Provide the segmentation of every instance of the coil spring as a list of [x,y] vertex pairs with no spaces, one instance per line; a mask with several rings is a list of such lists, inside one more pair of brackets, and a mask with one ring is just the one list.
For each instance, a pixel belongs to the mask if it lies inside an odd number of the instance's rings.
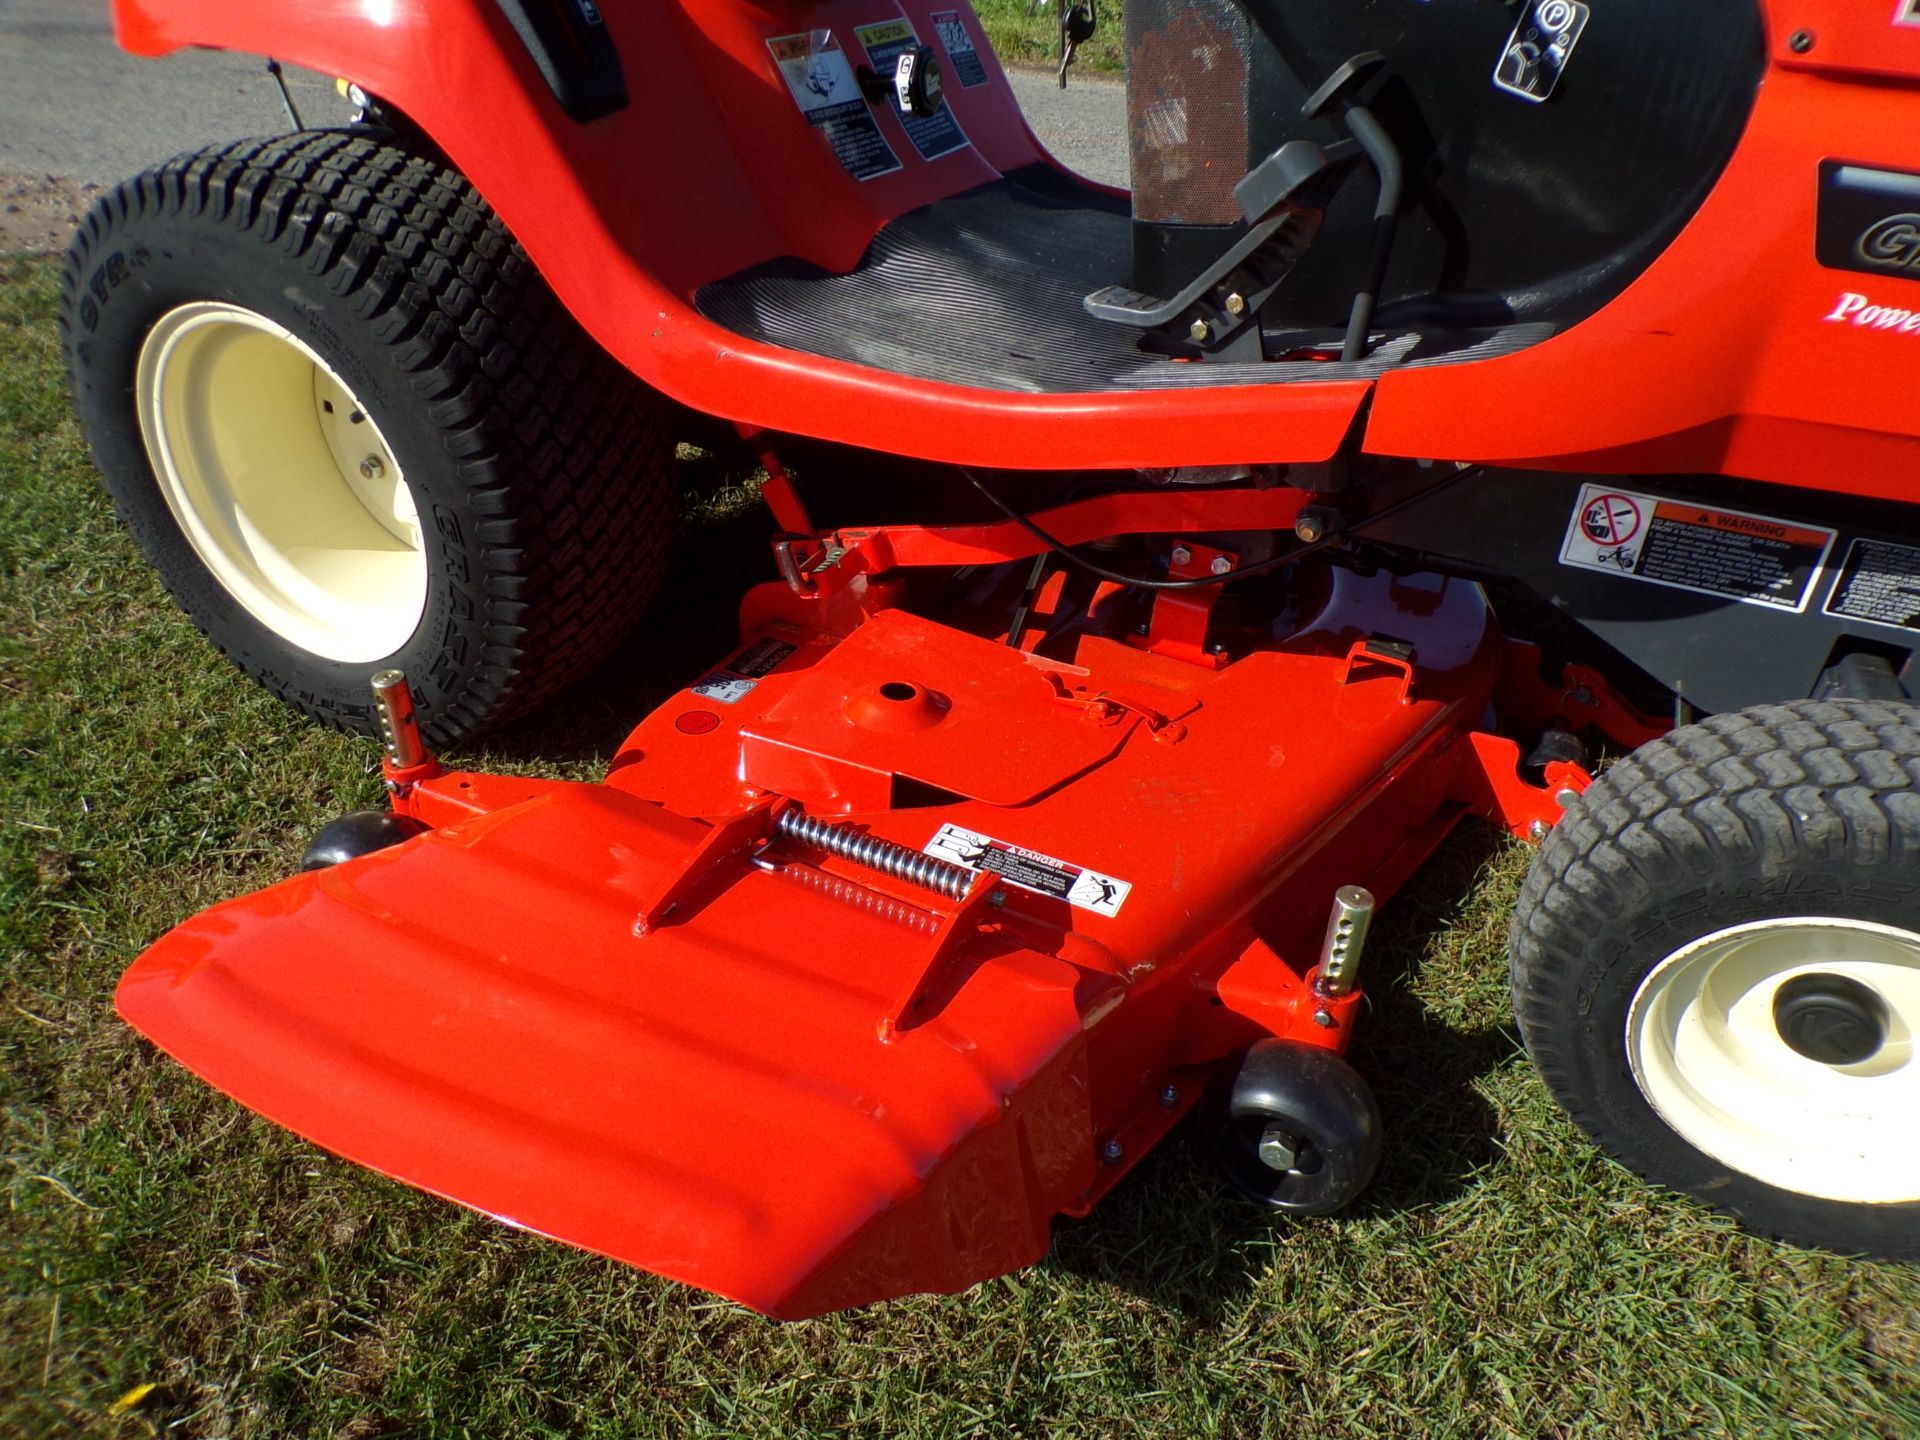
[[938,915],[891,896],[810,866],[780,866],[781,875],[793,882],[828,896],[842,904],[902,926],[918,934],[933,934],[940,924]]
[[840,825],[804,815],[795,808],[781,813],[775,828],[780,836],[955,899],[963,898],[974,882],[975,871],[904,847],[893,842]]

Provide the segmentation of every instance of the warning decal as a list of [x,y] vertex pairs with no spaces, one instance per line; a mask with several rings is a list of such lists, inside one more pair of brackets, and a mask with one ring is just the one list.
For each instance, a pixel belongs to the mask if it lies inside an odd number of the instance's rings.
[[[943,105],[931,116],[916,116],[903,111],[896,102],[891,102],[896,116],[922,158],[931,160],[964,148],[970,143],[947,105]],[[900,19],[855,27],[855,33],[866,51],[875,73],[890,77],[895,71],[900,53],[918,44],[918,37],[910,22]]]
[[1816,577],[1834,542],[1836,532],[1768,517],[1693,504],[1589,483],[1581,488],[1560,554],[1562,564],[1604,571],[1673,588],[1798,612],[1805,609]]
[[805,118],[828,139],[842,165],[856,178],[863,181],[901,169],[902,164],[878,128],[842,48],[830,31],[818,31],[769,39],[767,45]]
[[950,824],[945,826],[925,845],[926,854],[979,871],[991,872],[1024,889],[1066,900],[1075,907],[1105,916],[1116,916],[1132,890],[1132,884]]
[[987,83],[989,76],[963,20],[956,11],[934,12],[931,18],[955,77],[964,88],[973,88]]
[[1864,538],[1853,540],[1824,607],[1827,615],[1911,630],[1920,630],[1920,548]]
[[755,688],[761,678],[771,673],[797,650],[795,646],[777,640],[763,639],[751,645],[732,660],[691,688],[691,693],[721,704],[736,704]]

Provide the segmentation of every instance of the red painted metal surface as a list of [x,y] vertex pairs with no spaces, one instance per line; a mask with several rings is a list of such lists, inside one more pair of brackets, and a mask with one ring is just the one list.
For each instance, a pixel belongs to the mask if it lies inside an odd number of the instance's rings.
[[[296,5],[234,0],[115,0],[122,42],[145,54],[197,43],[258,51],[351,77],[404,106],[478,183],[582,322],[635,372],[694,407],[739,421],[923,457],[1016,468],[1105,467],[1324,460],[1334,453],[1374,387],[1362,381],[1077,396],[1006,394],[927,382],[745,341],[698,316],[688,299],[697,285],[782,253],[845,270],[887,218],[1043,157],[990,56],[991,84],[947,91],[973,148],[924,162],[882,116],[903,168],[863,185],[849,178],[799,116],[765,48],[768,37],[824,26],[851,44],[851,26],[904,14],[924,36],[942,0],[608,4],[603,8],[635,83],[631,109],[585,127],[565,119],[488,0],[327,0]],[[1910,498],[1920,450],[1920,413],[1907,394],[1913,336],[1828,321],[1842,292],[1869,292],[1876,303],[1914,306],[1916,283],[1823,271],[1812,257],[1817,166],[1824,157],[1911,167],[1903,138],[1920,130],[1920,31],[1893,23],[1894,0],[1764,0],[1774,57],[1746,138],[1719,186],[1671,249],[1611,305],[1566,333],[1506,359],[1387,373],[1368,411],[1365,442],[1375,453],[1587,470],[1720,471],[1815,488]],[[1781,37],[1811,27],[1819,43],[1797,56]],[[1512,396],[1534,396],[1525,425],[1512,424]]]
[[[601,786],[414,769],[396,804],[436,828],[404,845],[216,907],[166,936],[131,968],[117,996],[127,1020],[215,1085],[332,1151],[504,1219],[792,1318],[918,1290],[955,1290],[1038,1259],[1053,1215],[1088,1210],[1190,1103],[1210,1069],[1262,1034],[1344,1049],[1360,999],[1319,997],[1308,986],[1332,889],[1362,882],[1385,898],[1490,783],[1473,737],[1510,655],[1471,584],[1324,575],[1283,646],[1270,636],[1218,671],[1087,631],[1064,661],[883,608],[847,635],[784,619],[751,638],[758,674],[723,698],[683,691],[632,732]],[[794,808],[917,854],[950,825],[1095,874],[1119,902],[987,872],[957,900],[852,857],[779,836],[778,815]],[[1351,665],[1353,647],[1387,625],[1414,642],[1412,675]],[[818,596],[791,598],[799,621],[832,609]]]

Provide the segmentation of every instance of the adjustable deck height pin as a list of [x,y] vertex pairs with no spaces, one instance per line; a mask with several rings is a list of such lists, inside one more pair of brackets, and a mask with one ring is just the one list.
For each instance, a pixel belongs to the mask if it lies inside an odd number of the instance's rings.
[[388,759],[394,769],[407,770],[428,763],[432,758],[421,736],[409,683],[403,671],[394,669],[378,672],[372,677],[371,687]]
[[1357,981],[1358,968],[1375,909],[1375,898],[1365,887],[1346,885],[1336,890],[1320,959],[1312,982],[1316,992],[1333,998],[1351,994]]

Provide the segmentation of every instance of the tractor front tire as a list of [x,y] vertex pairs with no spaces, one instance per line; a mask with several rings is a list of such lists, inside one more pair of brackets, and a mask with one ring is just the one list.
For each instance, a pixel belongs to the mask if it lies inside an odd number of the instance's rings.
[[1513,926],[1511,974],[1516,1011],[1526,1044],[1551,1089],[1581,1127],[1633,1171],[1739,1218],[1750,1229],[1802,1245],[1891,1259],[1920,1260],[1920,903],[1920,706],[1836,699],[1757,707],[1681,728],[1612,766],[1547,837],[1526,881]]
[[407,672],[427,738],[442,745],[531,708],[595,665],[636,621],[664,566],[672,518],[671,451],[665,403],[599,349],[570,317],[477,191],[442,165],[350,132],[312,132],[189,153],[117,187],[88,213],[67,256],[61,326],[81,423],[119,512],[178,603],[233,662],[293,707],[338,728],[375,733],[367,682],[382,669]]

